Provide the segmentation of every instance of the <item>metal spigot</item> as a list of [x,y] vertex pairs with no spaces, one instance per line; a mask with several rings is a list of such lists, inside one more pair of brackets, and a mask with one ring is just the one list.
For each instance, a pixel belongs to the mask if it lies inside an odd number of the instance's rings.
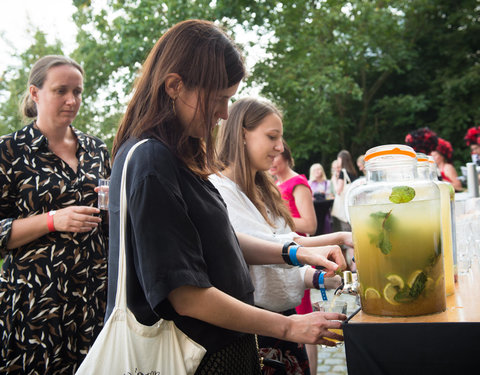
[[358,296],[358,284],[356,280],[355,281],[351,271],[343,271],[342,278],[342,284],[335,290],[334,295],[347,294]]

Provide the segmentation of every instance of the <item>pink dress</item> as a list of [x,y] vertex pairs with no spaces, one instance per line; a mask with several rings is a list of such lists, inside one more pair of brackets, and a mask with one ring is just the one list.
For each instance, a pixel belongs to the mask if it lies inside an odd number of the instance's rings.
[[[299,218],[300,215],[296,206],[295,201],[293,194],[294,188],[298,185],[304,185],[308,187],[311,192],[311,188],[305,175],[297,175],[287,180],[282,183],[277,185],[282,195],[282,197],[288,205],[291,215],[295,218]],[[297,314],[305,314],[309,313],[313,311],[312,309],[310,297],[310,290],[306,289],[300,305],[296,307]],[[305,234],[296,232],[300,235],[305,236]]]

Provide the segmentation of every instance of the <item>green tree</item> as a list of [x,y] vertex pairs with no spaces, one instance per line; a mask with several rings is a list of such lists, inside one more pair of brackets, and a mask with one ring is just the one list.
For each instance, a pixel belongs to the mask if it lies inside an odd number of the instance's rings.
[[428,98],[428,105],[426,110],[419,113],[415,121],[421,126],[428,126],[434,130],[442,137],[450,141],[454,148],[454,159],[459,165],[470,159],[469,152],[462,138],[469,127],[480,124],[480,37],[480,8],[477,0],[461,0],[453,2],[446,0],[417,0],[406,14],[408,36],[414,39],[418,57],[412,67],[410,74],[397,78],[406,83],[402,90],[416,97]]
[[479,20],[478,2],[473,0],[453,2],[447,0],[375,1],[356,0],[352,1],[327,0],[323,1],[285,1],[276,7],[274,12],[264,13],[269,30],[273,35],[268,45],[270,57],[256,64],[251,80],[263,86],[262,94],[281,105],[285,114],[285,136],[292,148],[300,169],[306,170],[309,164],[315,161],[326,163],[334,159],[339,149],[346,148],[355,156],[364,152],[372,146],[387,143],[403,143],[406,134],[417,127],[429,126],[441,136],[451,141],[457,151],[456,156],[463,162],[467,153],[462,139],[466,129],[479,121]]
[[[341,148],[347,148],[355,156],[378,144],[403,143],[406,134],[415,128],[428,126],[455,145],[455,157],[464,162],[469,156],[462,139],[467,128],[479,123],[479,42],[480,7],[477,0],[461,0],[454,2],[447,0],[286,0],[282,2],[245,0],[183,0],[179,1],[131,0],[107,0],[105,9],[98,9],[91,0],[72,0],[77,9],[74,19],[78,27],[77,47],[72,56],[84,66],[86,73],[83,105],[75,124],[81,129],[98,136],[111,145],[118,122],[124,111],[137,71],[157,39],[176,22],[191,18],[203,18],[218,22],[231,30],[241,25],[244,29],[268,36],[267,57],[258,61],[248,80],[248,85],[260,87],[262,95],[274,101],[284,110],[285,137],[292,148],[299,169],[305,172],[309,164],[318,160],[327,165]],[[0,92],[14,92],[26,82],[25,73],[31,66],[30,59],[19,72],[8,71],[0,82]],[[0,111],[2,124],[15,127],[13,103],[9,101]],[[38,40],[38,49],[43,43]]]
[[15,56],[19,60],[20,66],[8,66],[0,78],[0,98],[2,98],[2,104],[0,107],[0,133],[1,135],[10,133],[24,126],[28,121],[25,120],[19,110],[19,106],[27,89],[28,77],[32,66],[40,57],[50,54],[63,54],[61,42],[57,41],[53,45],[49,45],[46,40],[45,33],[37,29],[34,32],[32,44],[23,52]]

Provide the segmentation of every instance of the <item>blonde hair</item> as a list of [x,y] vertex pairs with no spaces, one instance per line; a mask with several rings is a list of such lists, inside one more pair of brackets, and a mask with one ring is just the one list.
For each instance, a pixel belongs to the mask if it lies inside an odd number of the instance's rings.
[[235,102],[230,108],[228,120],[222,122],[220,126],[216,141],[220,169],[231,168],[234,180],[270,225],[275,226],[267,212],[268,210],[275,219],[282,217],[293,230],[294,224],[291,215],[281,196],[280,192],[273,181],[272,177],[266,171],[257,171],[252,179],[251,166],[244,143],[244,130],[251,131],[257,128],[268,115],[275,114],[282,118],[280,111],[271,103],[267,101],[262,101],[252,98],[244,98]]
[[309,172],[309,179],[310,181],[314,180],[313,174],[315,169],[319,168],[321,170],[323,178],[320,180],[322,181],[326,180],[326,175],[323,166],[319,163],[315,163],[311,165]]

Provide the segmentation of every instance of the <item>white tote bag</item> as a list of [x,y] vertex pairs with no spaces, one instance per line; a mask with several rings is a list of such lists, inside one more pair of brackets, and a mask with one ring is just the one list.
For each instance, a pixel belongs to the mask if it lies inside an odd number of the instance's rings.
[[127,155],[122,173],[120,197],[120,240],[117,289],[114,309],[102,330],[75,375],[110,374],[114,375],[159,374],[163,375],[174,374],[193,374],[196,370],[206,352],[204,348],[192,340],[175,326],[174,322],[161,319],[152,326],[146,326],[138,322],[132,312],[127,308],[126,297],[126,279],[125,238],[127,204],[126,193],[126,174],[128,162],[135,148],[147,140],[143,140],[134,145]]
[[331,216],[335,217],[343,222],[349,222],[347,211],[347,203],[345,199],[351,184],[351,181],[346,170],[347,169],[342,169],[344,178],[344,187],[341,194],[334,195],[335,196],[331,212]]

